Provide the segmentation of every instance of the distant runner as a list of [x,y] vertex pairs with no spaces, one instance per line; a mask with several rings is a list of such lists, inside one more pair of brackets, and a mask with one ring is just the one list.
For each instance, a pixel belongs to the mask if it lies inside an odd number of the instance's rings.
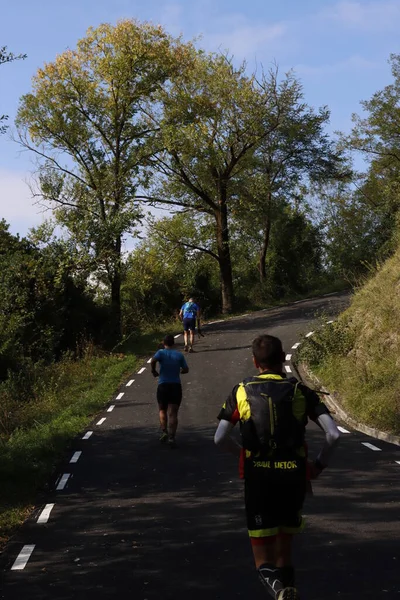
[[[280,339],[269,335],[261,335],[252,342],[253,361],[260,374],[248,378],[234,387],[218,416],[220,421],[214,439],[215,443],[240,456],[240,472],[245,484],[245,504],[248,530],[252,546],[255,564],[261,581],[272,598],[279,600],[298,600],[299,596],[295,586],[295,574],[291,559],[292,535],[303,531],[304,523],[301,513],[306,491],[307,479],[316,479],[328,464],[333,449],[339,439],[339,432],[326,407],[315,392],[293,378],[287,379],[283,371],[284,354]],[[314,463],[308,462],[305,440],[305,429],[309,417],[325,431],[325,443]],[[243,447],[239,446],[230,436],[232,429],[239,421]]]
[[[184,331],[184,351],[194,352],[193,348],[196,326],[196,320],[197,324],[198,330],[201,336],[200,319],[200,307],[195,302],[192,296],[181,308],[179,316],[182,319]],[[190,339],[190,345],[188,339]]]
[[[157,400],[159,407],[159,414],[161,430],[160,442],[166,442],[172,448],[176,447],[175,437],[178,424],[178,413],[182,398],[182,389],[180,375],[188,373],[189,369],[183,354],[174,349],[174,337],[168,334],[164,339],[163,344],[164,348],[157,351],[151,361],[151,370],[154,377],[159,377],[157,392]],[[156,367],[158,361],[160,365],[160,373],[157,372]]]

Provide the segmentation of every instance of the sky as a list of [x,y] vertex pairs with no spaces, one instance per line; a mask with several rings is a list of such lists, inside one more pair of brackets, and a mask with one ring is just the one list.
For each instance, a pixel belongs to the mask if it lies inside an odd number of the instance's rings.
[[74,48],[78,39],[83,37],[87,28],[104,22],[115,23],[122,18],[131,18],[163,25],[170,34],[183,36],[184,41],[200,37],[198,44],[209,51],[229,51],[237,62],[247,60],[249,72],[262,65],[266,69],[276,63],[282,73],[292,68],[303,85],[306,102],[315,107],[327,105],[331,111],[330,132],[351,130],[351,113],[362,113],[360,102],[393,81],[388,60],[391,53],[400,53],[400,0],[350,1],[312,0],[249,0],[184,0],[178,1],[154,0],[69,0],[65,2],[19,0],[7,3],[7,9],[2,11],[0,25],[0,46],[7,46],[9,51],[28,54],[26,60],[0,66],[0,114],[9,114],[10,133],[0,137],[0,217],[10,223],[11,232],[23,235],[50,215],[32,201],[28,182],[34,168],[31,156],[11,140],[11,132],[20,97],[31,90],[31,76],[46,62],[50,62],[67,48]]

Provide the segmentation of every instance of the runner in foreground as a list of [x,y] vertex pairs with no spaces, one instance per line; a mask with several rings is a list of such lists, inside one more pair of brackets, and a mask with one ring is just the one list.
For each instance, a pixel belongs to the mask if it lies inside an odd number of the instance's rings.
[[[314,480],[328,464],[333,449],[337,444],[340,434],[327,408],[320,400],[317,394],[293,378],[289,379],[282,373],[285,357],[280,339],[269,335],[261,335],[253,341],[253,361],[260,374],[246,379],[234,388],[220,412],[218,417],[220,421],[214,439],[216,444],[240,456],[240,471],[245,484],[245,504],[248,528],[256,568],[262,582],[271,596],[278,600],[297,600],[299,596],[295,586],[295,574],[291,559],[292,535],[303,530],[304,524],[301,512],[305,496],[307,475]],[[309,417],[325,431],[325,442],[316,460],[308,464],[305,440],[305,428]],[[239,421],[243,447],[239,446],[230,436],[232,429]]]
[[[179,316],[182,319],[184,331],[184,351],[194,352],[193,347],[194,343],[194,339],[196,327],[196,319],[197,321],[198,330],[201,332],[200,323],[200,307],[195,302],[192,296],[181,308]],[[190,347],[189,344],[189,335],[190,337]]]
[[[180,375],[188,373],[189,369],[183,354],[174,349],[174,337],[168,334],[163,341],[164,348],[157,351],[151,361],[151,370],[154,377],[159,377],[157,392],[157,399],[159,407],[159,414],[161,431],[160,442],[166,442],[172,448],[176,447],[175,437],[178,424],[178,413],[182,398],[182,389]],[[160,365],[160,373],[157,372],[156,367],[158,361]]]

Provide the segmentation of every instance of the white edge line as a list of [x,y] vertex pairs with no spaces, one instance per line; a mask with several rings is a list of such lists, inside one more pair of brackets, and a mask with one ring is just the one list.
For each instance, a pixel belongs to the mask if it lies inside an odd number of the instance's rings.
[[101,418],[96,424],[96,425],[100,425],[104,423],[106,419],[107,418]]
[[24,545],[18,556],[13,564],[11,568],[11,570],[23,570],[25,567],[35,547],[35,545]]
[[138,374],[142,374],[146,369],[147,368],[143,367],[138,371]]
[[374,451],[381,451],[381,448],[379,448],[375,446],[374,445],[367,442],[361,442],[361,444]]
[[93,433],[93,431],[90,431],[86,432],[82,438],[82,440],[86,440],[90,438]]
[[[174,336],[174,339],[180,338],[179,337],[183,334],[178,334]],[[152,361],[147,361],[150,362]]]
[[114,410],[115,406],[116,405],[110,405],[108,409],[107,408],[107,412],[112,412]]
[[305,336],[307,338],[311,336],[316,332],[313,331],[308,332]]
[[292,371],[290,367],[291,366],[285,365],[285,369],[287,373],[291,373]]
[[302,344],[298,343],[295,343],[292,347],[292,349],[296,349]]
[[285,361],[290,361],[292,357],[292,354],[287,354],[285,359],[287,360]]
[[133,379],[129,381],[126,385],[127,387],[131,386],[134,382],[135,380]]
[[76,451],[71,458],[69,462],[72,463],[77,463],[82,453],[82,451]]
[[394,462],[400,465],[400,461],[396,461]]
[[56,488],[57,491],[62,490],[64,489],[70,476],[70,473],[64,473],[61,478]]
[[325,323],[330,324],[331,324],[335,322],[332,320],[330,320]]
[[150,358],[147,362],[147,364],[151,363],[152,358]]
[[346,434],[350,434],[351,432],[340,426],[338,426],[338,430],[342,433]]
[[124,392],[121,392],[121,394],[120,392],[116,398],[116,400],[120,400],[124,395]]
[[56,504],[46,504],[44,508],[40,514],[37,520],[37,523],[40,524],[47,523],[51,512],[55,505]]

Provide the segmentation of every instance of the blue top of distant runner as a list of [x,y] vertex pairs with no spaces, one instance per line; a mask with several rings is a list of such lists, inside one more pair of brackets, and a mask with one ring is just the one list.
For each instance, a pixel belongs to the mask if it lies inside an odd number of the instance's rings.
[[182,307],[181,309],[183,313],[183,318],[186,319],[191,319],[196,318],[197,314],[197,313],[200,309],[200,308],[196,303],[192,302],[186,302]]
[[180,372],[181,368],[187,368],[188,366],[184,357],[180,352],[172,349],[161,349],[154,355],[154,359],[160,362],[160,369],[159,384],[164,383],[180,383]]

